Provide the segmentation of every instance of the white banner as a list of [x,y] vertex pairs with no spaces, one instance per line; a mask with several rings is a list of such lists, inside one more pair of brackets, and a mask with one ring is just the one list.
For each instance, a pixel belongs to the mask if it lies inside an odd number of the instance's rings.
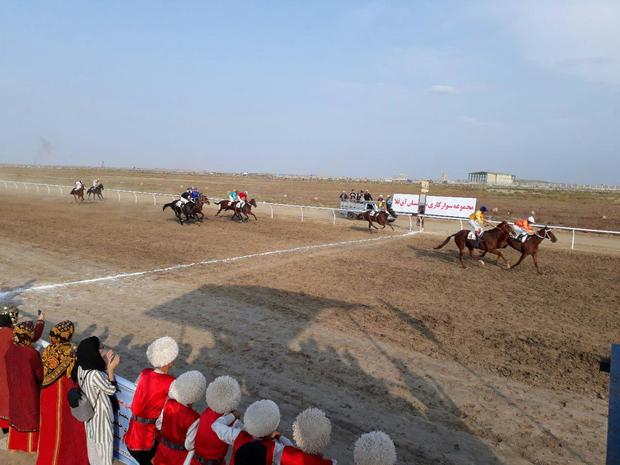
[[425,210],[425,215],[435,215],[462,218],[466,218],[476,210],[476,198],[447,197],[433,196],[427,196]]
[[413,213],[417,214],[419,206],[419,194],[402,194],[394,193],[393,198],[392,209],[398,213]]

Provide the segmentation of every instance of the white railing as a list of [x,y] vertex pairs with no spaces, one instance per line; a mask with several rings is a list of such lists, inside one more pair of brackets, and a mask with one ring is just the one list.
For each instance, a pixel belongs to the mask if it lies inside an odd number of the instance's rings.
[[[299,211],[299,217],[302,222],[308,218],[307,212],[318,211],[331,212],[330,219],[333,224],[336,224],[337,216],[339,212],[348,212],[361,213],[356,210],[348,210],[339,208],[264,202],[259,202],[259,204],[270,208],[270,218],[275,218],[275,208],[286,208]],[[5,180],[0,180],[0,186],[7,188],[12,187],[16,189],[22,188],[26,191],[30,191],[30,187],[36,192],[47,191],[48,195],[56,191],[61,195],[68,195],[67,190],[73,189],[74,185],[61,185]],[[118,189],[111,189],[105,188],[104,193],[113,192],[117,194],[117,202],[121,201],[121,194],[131,194],[133,200],[137,205],[139,196],[152,198],[153,205],[158,205],[157,201],[158,197],[164,197],[175,199],[179,197],[179,194],[169,193],[147,192]],[[571,249],[574,249],[576,240],[576,232],[587,233],[604,235],[608,235],[616,237],[620,236],[620,231],[608,230],[603,230],[555,225],[549,225],[549,227],[555,230],[561,230],[571,232],[572,236],[571,241]],[[436,219],[452,221],[459,221],[461,225],[461,230],[464,226],[464,219],[452,217],[435,215],[420,215],[421,218],[428,219]],[[413,231],[413,218],[416,216],[408,213],[402,213],[398,216],[406,216],[409,220],[409,230]],[[222,198],[213,197],[209,200],[217,201],[222,200]],[[419,230],[423,232],[423,226],[419,223]],[[500,221],[491,221],[489,222],[497,224]]]

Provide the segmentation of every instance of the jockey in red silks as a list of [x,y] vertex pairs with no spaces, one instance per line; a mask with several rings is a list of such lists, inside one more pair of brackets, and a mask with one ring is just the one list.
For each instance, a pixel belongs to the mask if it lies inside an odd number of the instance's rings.
[[244,206],[247,201],[248,195],[247,191],[238,191],[238,198],[240,202],[239,206],[240,208]]

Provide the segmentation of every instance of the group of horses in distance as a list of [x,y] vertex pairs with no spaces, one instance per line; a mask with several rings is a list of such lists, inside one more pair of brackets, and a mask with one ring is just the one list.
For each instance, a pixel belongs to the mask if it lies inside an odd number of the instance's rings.
[[[203,204],[209,205],[211,201],[202,193],[196,202],[181,203],[178,199],[166,204],[161,208],[164,210],[169,207],[173,210],[180,224],[184,224],[183,216],[185,216],[185,223],[192,221],[202,221],[205,217],[202,211]],[[248,221],[250,215],[257,221],[256,215],[252,212],[252,207],[257,208],[256,200],[253,198],[240,207],[238,201],[232,202],[228,200],[222,200],[214,203],[220,207],[215,216],[218,216],[221,211],[233,211],[233,215],[231,216],[231,220],[238,220],[243,222]]]
[[[464,249],[467,248],[470,256],[473,260],[478,260],[483,264],[482,258],[488,253],[498,256],[496,262],[501,258],[505,263],[508,270],[511,266],[500,250],[509,246],[521,253],[519,260],[512,267],[513,270],[516,267],[528,256],[532,257],[537,273],[542,274],[538,264],[538,250],[540,245],[545,239],[549,239],[553,243],[557,242],[557,238],[549,227],[545,226],[531,234],[523,241],[512,236],[512,228],[508,222],[503,221],[494,228],[485,232],[478,238],[474,240],[468,238],[470,231],[465,229],[461,230],[454,234],[449,236],[440,244],[433,248],[436,250],[441,249],[453,238],[456,245],[459,250],[459,259],[462,267],[466,268],[463,258]],[[473,249],[477,249],[482,252],[476,258],[473,254]]]
[[[103,200],[104,199],[103,195],[104,185],[101,183],[96,186],[91,186],[87,191],[87,196],[90,201],[91,196],[95,199]],[[79,189],[73,188],[70,193],[70,195],[73,195],[76,202],[82,202],[85,200],[84,193],[85,188],[83,186]]]

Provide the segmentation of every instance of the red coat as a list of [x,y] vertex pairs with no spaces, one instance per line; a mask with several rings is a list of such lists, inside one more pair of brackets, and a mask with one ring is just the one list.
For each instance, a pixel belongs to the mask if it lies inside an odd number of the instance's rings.
[[[245,444],[251,442],[255,440],[255,438],[245,431],[241,431],[235,440],[233,444],[233,450],[229,464],[230,465],[235,465],[235,456],[238,449]],[[272,439],[263,439],[258,441],[263,443],[267,450],[266,459],[265,464],[270,465],[273,463],[273,459],[275,448],[276,442]]]
[[155,423],[161,412],[166,401],[170,385],[174,381],[174,377],[170,375],[156,372],[155,370],[146,368],[141,372],[131,406],[132,414],[128,429],[124,437],[124,440],[129,450],[140,451],[146,451],[151,449],[154,445],[157,433]]
[[22,432],[34,432],[39,430],[40,394],[41,385],[43,378],[43,369],[40,354],[35,348],[11,344],[5,354],[9,397],[9,424],[16,430]]
[[164,406],[163,413],[161,433],[161,440],[158,446],[157,451],[153,460],[153,465],[182,465],[188,453],[184,446],[188,428],[201,416],[191,408],[183,405],[172,399],[169,399]]
[[191,465],[201,465],[194,457],[199,456],[207,460],[224,460],[229,448],[228,444],[220,440],[216,434],[212,429],[212,425],[221,415],[208,408],[207,408],[201,416],[194,444],[195,455],[191,462]]
[[[0,329],[0,419],[8,420],[9,416],[9,393],[5,357],[6,352],[12,343],[13,332],[12,328],[2,327]],[[44,328],[44,321],[37,321],[35,328],[35,333],[32,341],[35,342],[40,338]]]
[[294,447],[286,446],[283,450],[280,462],[280,465],[332,465],[333,461],[330,459],[326,459],[319,455],[314,455],[308,454]]

